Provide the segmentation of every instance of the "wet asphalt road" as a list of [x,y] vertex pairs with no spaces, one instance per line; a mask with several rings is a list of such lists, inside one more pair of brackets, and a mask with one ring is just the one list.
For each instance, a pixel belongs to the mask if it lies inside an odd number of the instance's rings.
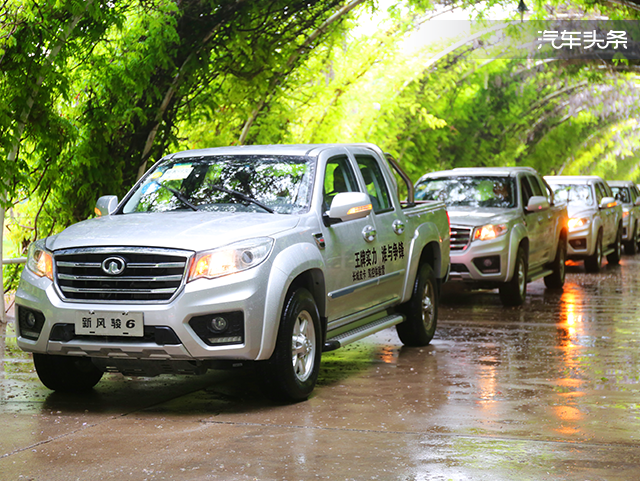
[[324,356],[318,387],[309,401],[293,405],[277,405],[265,399],[255,387],[252,371],[215,371],[199,377],[164,376],[148,379],[125,378],[119,375],[106,375],[89,396],[72,396],[53,393],[39,383],[29,356],[16,348],[13,326],[1,326],[0,399],[0,480],[142,480],[179,479],[252,480],[640,480],[640,255],[624,258],[620,267],[605,266],[600,274],[586,274],[582,266],[570,267],[563,293],[546,291],[541,280],[529,285],[529,297],[523,308],[502,308],[496,292],[448,295],[441,305],[438,331],[432,344],[425,348],[403,348],[392,329]]

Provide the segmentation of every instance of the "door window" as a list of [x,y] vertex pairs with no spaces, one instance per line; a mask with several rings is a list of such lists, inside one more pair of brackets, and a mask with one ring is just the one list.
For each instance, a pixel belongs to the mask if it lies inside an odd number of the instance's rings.
[[392,207],[386,183],[377,160],[370,156],[364,155],[356,155],[356,159],[365,183],[366,191],[370,198],[374,212],[378,213],[390,210]]
[[323,205],[323,210],[326,211],[330,208],[332,200],[338,193],[345,192],[357,192],[360,190],[355,179],[355,175],[347,157],[345,156],[339,156],[331,158],[327,161],[324,180]]

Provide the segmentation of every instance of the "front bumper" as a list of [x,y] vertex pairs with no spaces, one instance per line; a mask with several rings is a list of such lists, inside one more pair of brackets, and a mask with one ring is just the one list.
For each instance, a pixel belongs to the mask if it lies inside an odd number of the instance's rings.
[[595,238],[592,232],[591,223],[587,225],[576,229],[570,229],[568,235],[568,244],[567,257],[570,259],[583,259],[594,254],[595,248]]
[[[48,278],[40,278],[27,269],[24,270],[16,296],[16,309],[29,309],[42,313],[44,320],[36,340],[32,334],[26,336],[21,332],[18,315],[16,319],[17,340],[19,348],[31,352],[64,355],[88,356],[97,358],[159,360],[255,360],[260,351],[265,313],[266,284],[257,280],[268,278],[269,262],[246,271],[215,279],[200,279],[186,284],[180,294],[170,303],[132,303],[74,302],[62,301],[56,292],[53,284]],[[170,329],[176,336],[153,335],[140,338],[73,336],[73,327],[77,320],[78,312],[86,313],[91,310],[102,311],[143,313],[145,329],[149,332],[167,333]],[[193,317],[224,313],[240,315],[243,320],[243,339],[239,343],[224,345],[211,345],[197,333],[189,322]],[[66,340],[60,340],[60,335],[54,335],[55,340],[50,340],[54,326],[58,326],[54,332],[60,333],[60,325],[72,333]]]
[[505,235],[489,241],[472,241],[462,250],[452,250],[450,254],[451,264],[450,281],[454,281],[489,285],[507,281],[510,272],[509,235]]

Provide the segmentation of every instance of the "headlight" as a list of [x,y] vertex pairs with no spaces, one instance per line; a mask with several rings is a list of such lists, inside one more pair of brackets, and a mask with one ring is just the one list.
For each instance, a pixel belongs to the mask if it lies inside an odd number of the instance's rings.
[[624,211],[622,215],[623,219],[626,219],[629,215],[629,211]]
[[473,240],[482,240],[480,241],[490,240],[494,239],[507,233],[508,230],[506,224],[502,224],[496,225],[490,224],[485,226],[476,227],[473,234]]
[[582,227],[587,226],[590,222],[588,218],[570,218],[568,221],[568,227],[570,230],[575,229]]
[[38,240],[30,245],[28,252],[27,267],[35,274],[41,277],[46,277],[53,281],[53,264],[52,255],[44,248],[44,240]]
[[263,262],[268,256],[271,251],[273,244],[273,239],[264,237],[235,243],[213,250],[201,252],[197,254],[191,267],[188,282],[200,278],[208,278],[210,279],[243,271],[256,266]]

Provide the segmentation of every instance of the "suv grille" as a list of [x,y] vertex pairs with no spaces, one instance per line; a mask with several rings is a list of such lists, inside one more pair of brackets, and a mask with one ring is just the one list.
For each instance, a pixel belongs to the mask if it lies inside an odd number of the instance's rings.
[[183,283],[191,254],[187,251],[146,248],[87,248],[63,250],[54,253],[56,283],[64,299],[82,301],[167,301],[173,298]]
[[450,246],[451,250],[462,250],[466,248],[470,241],[471,229],[466,227],[460,227],[451,225],[451,231]]

